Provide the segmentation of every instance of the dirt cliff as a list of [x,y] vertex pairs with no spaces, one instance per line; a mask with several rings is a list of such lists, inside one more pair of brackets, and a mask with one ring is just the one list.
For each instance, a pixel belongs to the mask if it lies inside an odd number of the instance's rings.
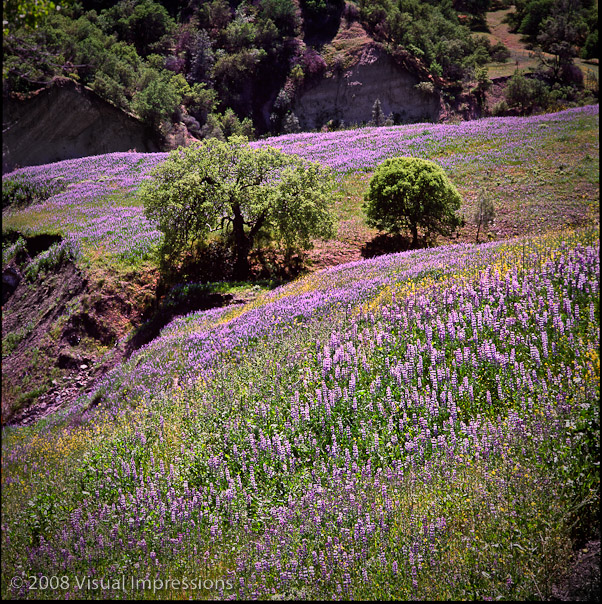
[[441,101],[436,89],[426,85],[421,91],[415,87],[422,81],[431,83],[425,77],[421,78],[418,72],[407,69],[385,51],[379,44],[368,39],[362,44],[354,48],[355,59],[350,66],[337,69],[306,86],[296,99],[293,110],[299,121],[302,129],[317,129],[330,120],[343,120],[347,125],[366,123],[372,119],[372,109],[376,98],[380,100],[383,113],[395,117],[397,122],[435,121],[439,118],[441,110]]
[[133,149],[144,152],[160,151],[160,146],[153,133],[138,120],[103,100],[91,90],[65,78],[55,78],[48,87],[41,89],[26,99],[3,98],[3,129],[2,172],[6,173],[17,167],[43,164],[68,159]]

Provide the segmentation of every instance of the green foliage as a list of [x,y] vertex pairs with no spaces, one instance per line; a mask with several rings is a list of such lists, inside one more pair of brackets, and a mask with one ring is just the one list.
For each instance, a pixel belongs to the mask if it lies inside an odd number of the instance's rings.
[[27,245],[25,239],[19,235],[16,240],[12,243],[6,240],[5,235],[3,233],[2,252],[2,266],[5,267],[9,262],[20,254],[24,253],[27,249]]
[[416,0],[401,0],[397,3],[390,0],[359,0],[361,19],[375,38],[396,48],[404,48],[421,58],[434,73],[452,79],[461,79],[469,67],[487,60],[489,56],[478,50],[480,42],[472,36],[469,28],[460,24],[457,14],[451,3],[441,2],[420,2]]
[[408,157],[386,159],[376,170],[370,182],[363,206],[369,226],[394,233],[398,233],[403,229],[409,229],[412,234],[414,247],[418,240],[418,228],[424,229],[428,235],[435,233],[449,235],[463,222],[456,212],[460,207],[461,199],[454,185],[450,182],[442,168],[431,161]]
[[213,76],[213,67],[215,62],[215,58],[212,46],[212,41],[206,30],[200,30],[195,36],[189,50],[190,60],[190,65],[188,71],[188,77],[190,81],[209,84],[212,80]]
[[485,95],[486,91],[490,89],[492,85],[492,81],[488,78],[488,71],[486,67],[477,67],[475,70],[475,78],[477,82],[475,87],[471,91],[475,96],[481,106],[485,104]]
[[[548,68],[553,81],[566,80],[570,78],[571,68],[574,57],[578,55],[578,43],[585,38],[587,27],[579,11],[574,11],[570,0],[557,0],[550,16],[545,19],[541,26],[541,30],[536,39],[542,51],[539,55],[539,60],[542,65]],[[552,55],[551,59],[546,55]]]
[[229,240],[236,255],[235,278],[247,279],[249,272],[248,254],[259,237],[280,243],[287,250],[297,247],[305,249],[310,248],[312,237],[330,237],[333,233],[333,219],[328,209],[328,195],[332,184],[328,173],[318,164],[305,162],[299,158],[286,155],[271,147],[252,149],[244,138],[235,136],[226,143],[213,138],[196,145],[172,152],[166,162],[154,169],[151,180],[143,182],[139,192],[147,217],[164,235],[162,250],[162,266],[168,273],[196,242],[206,240],[212,232],[219,232]]
[[[539,56],[543,65],[551,69],[552,75],[556,80],[562,76],[563,67],[572,63],[573,57],[581,53],[584,58],[597,57],[597,33],[598,29],[597,4],[589,0],[516,0],[516,10],[508,15],[507,19],[512,29],[524,35],[528,42],[543,51]],[[551,60],[544,53],[554,55]]]
[[587,59],[599,58],[599,52],[598,31],[596,30],[589,34],[583,47],[581,54],[582,58]]
[[53,244],[50,248],[36,256],[32,262],[25,268],[25,276],[30,281],[35,281],[40,273],[54,271],[67,261],[75,262],[80,256],[80,250],[78,244],[72,240],[65,240],[59,243]]
[[231,108],[227,108],[223,114],[215,112],[208,115],[205,123],[200,132],[202,138],[216,138],[223,141],[233,136],[241,136],[249,140],[255,139],[255,132],[252,121],[248,118],[240,119]]
[[506,62],[510,58],[511,54],[510,50],[500,41],[491,47],[491,60],[494,62]]
[[23,26],[31,28],[36,28],[44,21],[46,17],[54,12],[60,10],[60,6],[49,0],[3,0],[3,32],[6,36],[9,31]]
[[525,7],[525,12],[518,28],[518,32],[533,39],[539,34],[543,22],[550,16],[554,2],[554,0],[534,0]]
[[189,84],[181,73],[173,76],[171,82],[181,102],[187,109],[189,113],[198,117],[201,122],[205,122],[208,114],[215,109],[217,101],[215,91],[207,86],[203,83],[197,83]]
[[2,179],[2,208],[4,209],[10,206],[15,208],[19,208],[43,201],[65,189],[68,183],[62,178],[53,178],[46,181],[32,181],[25,175],[15,173]]
[[[11,24],[4,43],[3,75],[6,93],[26,93],[37,89],[56,76],[68,77],[90,87],[102,97],[125,111],[136,113],[156,129],[162,121],[181,117],[173,108],[182,103],[188,115],[199,123],[191,125],[195,132],[206,126],[205,130],[219,137],[218,119],[209,119],[209,114],[220,112],[223,116],[229,107],[240,120],[251,119],[253,129],[262,134],[267,130],[281,132],[298,88],[307,73],[317,73],[325,63],[317,52],[305,52],[301,37],[301,24],[308,39],[332,38],[338,29],[341,16],[361,23],[392,52],[404,49],[419,58],[434,74],[455,80],[471,74],[471,70],[489,60],[493,48],[472,36],[468,27],[461,25],[451,1],[385,0],[360,0],[357,5],[338,0],[261,0],[251,2],[217,0],[184,4],[151,0],[83,0],[59,12],[46,10],[53,3],[5,0],[10,15],[23,12],[27,21],[27,7],[44,15],[44,28],[33,29],[18,19]],[[488,0],[467,0],[462,6],[469,14],[480,15]],[[165,74],[166,70],[185,79],[192,89],[171,81]],[[277,93],[287,90],[287,102]],[[175,102],[174,85],[181,99]],[[205,89],[194,88],[194,84],[205,84]],[[595,48],[593,37],[588,47]]]
[[119,39],[133,45],[141,56],[145,56],[157,51],[163,38],[170,33],[175,24],[164,7],[152,0],[123,0],[114,6],[103,11],[99,19],[99,26],[107,33],[115,33]]
[[247,118],[240,120],[231,108],[227,108],[224,114],[219,116],[222,132],[225,139],[228,139],[233,136],[241,136],[248,139],[253,139],[255,135],[251,119]]
[[277,28],[280,34],[284,36],[294,36],[299,33],[301,21],[297,8],[293,0],[262,0],[260,4],[260,13],[263,18],[271,20]]
[[153,127],[158,128],[163,120],[167,120],[175,112],[181,101],[181,97],[178,93],[177,84],[175,85],[172,79],[166,75],[157,76],[153,74],[154,76],[146,86],[136,93],[133,99],[132,106],[133,110],[139,115],[141,119]]
[[504,91],[504,97],[507,104],[511,109],[515,109],[520,113],[529,113],[538,108],[544,108],[547,104],[549,100],[549,89],[544,82],[537,79],[529,78],[519,74],[515,74],[508,82]]

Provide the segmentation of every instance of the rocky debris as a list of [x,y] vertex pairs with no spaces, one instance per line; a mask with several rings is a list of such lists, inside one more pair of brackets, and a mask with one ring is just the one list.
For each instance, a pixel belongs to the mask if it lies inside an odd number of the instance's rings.
[[61,378],[52,381],[52,387],[42,395],[30,406],[21,410],[11,417],[8,425],[28,425],[47,417],[61,410],[70,408],[81,395],[91,392],[94,383],[98,377],[95,370],[88,365],[82,364],[85,369],[76,369],[66,374]]
[[194,129],[194,125],[191,119],[198,124],[194,118],[190,118],[185,121],[171,125],[171,126],[165,135],[165,139],[163,147],[164,151],[171,151],[183,146],[188,146],[193,142],[197,140],[196,138],[192,136],[188,128],[189,123]]

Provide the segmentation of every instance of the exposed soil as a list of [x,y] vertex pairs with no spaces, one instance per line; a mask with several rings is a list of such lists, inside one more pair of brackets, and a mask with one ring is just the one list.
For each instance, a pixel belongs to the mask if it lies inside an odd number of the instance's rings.
[[243,304],[257,295],[257,291],[251,290],[240,295],[201,291],[157,305],[157,273],[127,275],[127,280],[91,274],[85,275],[71,263],[66,263],[54,272],[40,275],[33,283],[25,279],[23,268],[31,258],[27,256],[18,263],[13,261],[2,271],[13,286],[3,305],[2,322],[3,344],[2,425],[27,425],[63,409],[68,409],[81,395],[91,392],[95,383],[114,367],[128,358],[138,349],[159,335],[160,330],[176,316],[230,304]]
[[2,273],[10,276],[13,286],[10,295],[3,300],[2,317],[3,350],[2,387],[2,424],[27,424],[70,404],[81,394],[90,390],[94,382],[118,362],[121,356],[122,340],[133,328],[141,323],[144,311],[153,298],[153,283],[137,282],[135,278],[127,282],[98,281],[94,275],[85,275],[71,262],[64,263],[57,271],[39,274],[34,282],[27,281],[23,269],[30,258],[26,257],[18,263],[13,261]]
[[60,273],[52,274],[37,283],[30,283],[23,275],[18,265],[14,264],[9,267],[12,274],[17,276],[18,284],[9,299],[3,304],[2,315],[3,350],[2,423],[13,420],[21,407],[25,410],[29,403],[35,400],[49,370],[48,359],[55,358],[58,370],[58,359],[62,355],[64,365],[70,363],[74,365],[86,363],[90,360],[71,352],[69,341],[62,343],[62,334],[51,335],[51,328],[56,324],[60,324],[68,314],[67,305],[81,296],[87,284],[85,280],[73,264],[67,264]]
[[585,545],[574,552],[573,562],[564,579],[557,585],[552,588],[552,595],[548,600],[553,601],[581,601],[600,602],[600,540],[598,535],[595,539],[589,540]]

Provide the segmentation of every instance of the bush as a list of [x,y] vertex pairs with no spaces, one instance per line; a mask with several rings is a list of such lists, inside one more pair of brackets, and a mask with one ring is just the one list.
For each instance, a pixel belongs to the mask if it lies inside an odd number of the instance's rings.
[[543,81],[527,78],[519,74],[515,74],[508,82],[504,91],[504,97],[509,107],[516,110],[521,113],[531,113],[536,107],[545,108],[549,101],[549,89]]
[[461,198],[454,185],[450,182],[442,168],[433,162],[418,158],[401,157],[385,160],[376,170],[370,182],[363,206],[366,213],[368,225],[396,234],[403,229],[408,229],[412,234],[412,246],[416,247],[418,240],[418,228],[424,229],[427,237],[434,233],[449,235],[462,223],[462,218],[455,213],[460,208]]
[[330,237],[333,233],[333,219],[328,208],[332,180],[328,172],[318,164],[308,162],[270,147],[252,149],[245,138],[234,136],[227,143],[214,138],[172,152],[167,160],[153,171],[150,178],[141,185],[139,194],[144,204],[146,216],[164,234],[161,255],[163,273],[171,274],[185,255],[200,242],[207,241],[212,233],[218,233],[227,241],[234,253],[234,278],[245,281],[250,275],[249,254],[259,239],[280,243],[287,253],[296,248],[311,248],[311,237]]
[[477,226],[476,243],[479,243],[479,237],[481,229],[486,230],[493,222],[495,218],[495,209],[491,195],[486,190],[481,189],[478,196],[476,208],[473,217],[474,224]]
[[132,104],[132,108],[145,123],[154,128],[158,128],[163,120],[167,120],[171,118],[181,102],[181,98],[176,88],[169,77],[161,75],[153,77],[147,85],[134,96]]
[[499,42],[492,46],[490,53],[492,61],[497,62],[507,62],[511,55],[510,51],[503,43]]
[[51,178],[47,180],[32,180],[28,175],[16,173],[8,175],[2,179],[2,208],[4,209],[10,206],[20,208],[44,201],[64,190],[68,183],[61,178]]
[[506,115],[510,112],[510,108],[507,102],[503,98],[502,100],[494,104],[491,110],[491,114],[494,116],[502,116]]
[[435,93],[435,87],[433,83],[429,81],[422,81],[415,85],[415,89],[424,94],[425,95],[431,95]]
[[10,261],[27,251],[27,245],[25,239],[19,235],[16,241],[12,243],[5,241],[5,235],[3,232],[2,266],[4,267],[9,264]]
[[585,59],[590,59],[599,58],[599,52],[598,31],[596,30],[588,34],[584,45],[581,52],[581,57]]
[[152,0],[138,0],[137,2],[121,1],[114,6],[103,11],[99,19],[100,26],[107,34],[116,33],[118,38],[134,45],[140,55],[145,56],[160,49],[160,44],[163,38],[173,30],[175,24],[164,7]]

